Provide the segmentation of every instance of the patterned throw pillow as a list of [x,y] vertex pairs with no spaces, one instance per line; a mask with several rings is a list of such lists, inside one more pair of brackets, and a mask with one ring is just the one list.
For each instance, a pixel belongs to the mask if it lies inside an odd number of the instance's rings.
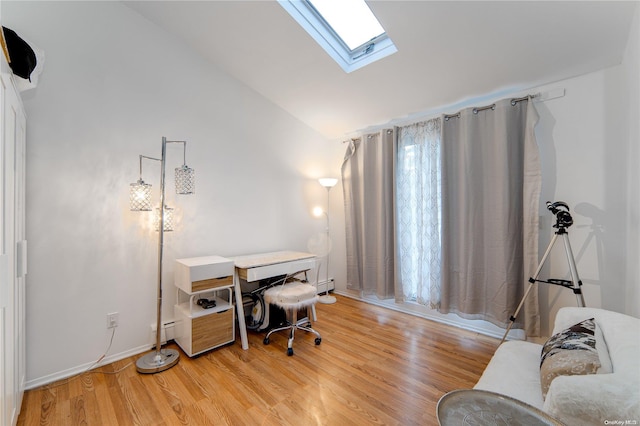
[[594,318],[590,318],[574,325],[554,335],[544,344],[541,355],[540,373],[543,397],[545,397],[551,383],[554,378],[561,375],[574,375],[595,374],[601,365],[596,347]]

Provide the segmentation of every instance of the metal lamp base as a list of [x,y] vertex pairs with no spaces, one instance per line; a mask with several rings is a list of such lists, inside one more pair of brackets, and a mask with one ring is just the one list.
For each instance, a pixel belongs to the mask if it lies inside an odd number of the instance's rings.
[[336,297],[329,295],[323,295],[319,297],[318,301],[319,303],[328,304],[333,304],[337,302],[337,301]]
[[136,366],[138,373],[147,374],[157,373],[169,369],[178,363],[179,359],[179,352],[173,349],[162,349],[158,351],[149,352],[141,357],[136,361]]

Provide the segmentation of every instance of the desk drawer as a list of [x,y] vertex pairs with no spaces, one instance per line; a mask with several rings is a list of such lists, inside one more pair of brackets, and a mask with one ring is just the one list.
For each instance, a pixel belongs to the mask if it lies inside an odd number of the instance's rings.
[[205,350],[216,347],[234,340],[234,309],[229,309],[226,311],[205,316],[194,318],[192,327],[193,339],[192,345],[193,353],[198,353]]
[[233,276],[234,268],[233,261],[219,256],[207,256],[203,257],[179,259],[175,260],[174,285],[187,293],[192,293],[233,284]]
[[225,277],[213,278],[209,279],[191,282],[191,292],[193,293],[205,290],[215,289],[215,288],[233,285],[233,276],[227,276]]
[[309,270],[315,268],[316,264],[316,260],[315,256],[310,258],[292,261],[243,269],[239,267],[239,277],[246,280],[247,282],[251,282],[281,275],[294,274],[298,272]]

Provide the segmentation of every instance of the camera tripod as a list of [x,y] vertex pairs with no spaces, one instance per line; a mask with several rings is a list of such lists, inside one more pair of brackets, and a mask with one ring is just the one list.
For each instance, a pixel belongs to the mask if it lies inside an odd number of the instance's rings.
[[[571,289],[576,296],[577,302],[579,307],[585,307],[585,303],[581,288],[582,284],[579,278],[574,258],[568,237],[567,229],[573,224],[573,220],[569,212],[569,208],[566,203],[559,201],[554,203],[548,202],[546,204],[547,208],[556,216],[556,224],[552,227],[557,228],[537,268],[534,276],[528,279],[529,285],[515,312],[510,318],[510,323],[500,343],[504,342],[526,299],[536,282],[541,282],[560,286]],[[572,279],[570,280],[557,279],[539,280],[538,277],[546,260],[557,240],[559,235],[562,237],[569,267],[570,274]]]

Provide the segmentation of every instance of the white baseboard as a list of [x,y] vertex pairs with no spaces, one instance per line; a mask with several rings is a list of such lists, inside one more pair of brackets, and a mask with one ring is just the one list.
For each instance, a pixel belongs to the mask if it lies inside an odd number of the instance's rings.
[[[468,320],[460,317],[454,314],[442,314],[425,306],[415,303],[408,302],[400,303],[396,303],[393,299],[383,300],[374,296],[366,297],[362,297],[358,294],[353,292],[336,290],[334,293],[375,305],[427,319],[453,326],[469,331],[478,333],[487,336],[500,339],[504,336],[504,330],[488,322],[480,320]],[[523,330],[518,330],[512,329],[508,335],[507,340],[525,340],[524,334]]]
[[[94,369],[104,365],[142,353],[153,349],[156,345],[156,323],[150,325],[150,337],[149,344],[137,347],[120,353],[107,356],[96,364],[95,361],[81,365],[65,370],[30,380],[26,382],[26,390],[31,389],[86,372],[89,368]],[[175,338],[175,323],[174,319],[164,320],[161,332],[161,344],[163,345]]]
[[25,385],[26,390],[32,389],[64,379],[86,372],[89,368],[93,369],[145,352],[151,349],[151,345],[144,345],[120,353],[107,356],[98,363],[96,365],[95,361],[81,365],[34,379],[28,380]]
[[333,278],[328,279],[330,280],[319,281],[317,286],[318,290],[317,289],[318,294],[322,294],[326,292],[327,290],[327,284],[329,288],[329,292],[335,290],[335,283]]
[[[175,328],[176,322],[172,319],[168,320],[162,322],[161,337],[161,345],[166,344],[168,340],[172,340],[175,339]],[[152,345],[155,346],[157,338],[156,330],[158,325],[155,323],[151,325],[151,333],[150,342],[152,342]]]

